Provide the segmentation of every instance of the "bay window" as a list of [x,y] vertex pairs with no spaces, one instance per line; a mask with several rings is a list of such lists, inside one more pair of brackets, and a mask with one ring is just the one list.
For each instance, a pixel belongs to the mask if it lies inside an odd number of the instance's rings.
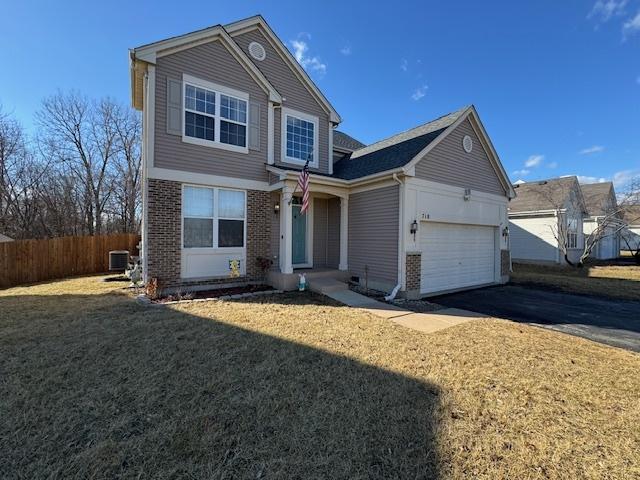
[[183,245],[184,249],[193,248],[227,248],[232,247],[241,248],[245,246],[246,199],[244,191],[185,185],[183,191]]
[[318,118],[313,116],[291,110],[287,108],[282,108],[282,153],[283,161],[291,163],[304,164],[309,160],[309,166],[318,167]]
[[185,74],[183,78],[184,104],[184,121],[183,142],[194,143],[247,153],[248,94],[192,77]]

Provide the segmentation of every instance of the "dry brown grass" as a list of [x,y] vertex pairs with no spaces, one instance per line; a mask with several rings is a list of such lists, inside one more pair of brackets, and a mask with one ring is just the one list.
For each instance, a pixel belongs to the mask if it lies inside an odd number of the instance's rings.
[[601,264],[589,265],[582,268],[518,264],[514,264],[511,279],[513,283],[536,285],[549,287],[570,293],[575,293],[604,296],[621,299],[632,300],[640,300],[640,265],[611,265]]
[[315,296],[293,294],[240,302],[191,303],[177,307],[145,308],[94,277],[0,291],[0,478],[34,478],[468,478],[638,478],[640,474],[640,377],[640,356],[570,336],[499,320],[472,321],[428,336],[347,308],[325,303]]

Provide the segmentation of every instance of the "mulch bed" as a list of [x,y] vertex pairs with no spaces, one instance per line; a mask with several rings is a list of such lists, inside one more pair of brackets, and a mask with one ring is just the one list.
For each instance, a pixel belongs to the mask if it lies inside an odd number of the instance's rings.
[[421,300],[409,300],[401,298],[397,298],[390,302],[387,302],[384,297],[388,294],[387,293],[372,289],[366,289],[358,284],[352,283],[348,287],[357,293],[364,295],[384,303],[388,303],[418,313],[427,313],[442,309],[442,306],[423,299]]
[[244,294],[261,292],[273,290],[273,288],[267,285],[249,285],[245,286],[233,287],[190,292],[175,293],[163,296],[151,301],[154,303],[161,303],[172,302],[178,300],[183,300],[206,299],[217,298],[225,296],[240,295]]

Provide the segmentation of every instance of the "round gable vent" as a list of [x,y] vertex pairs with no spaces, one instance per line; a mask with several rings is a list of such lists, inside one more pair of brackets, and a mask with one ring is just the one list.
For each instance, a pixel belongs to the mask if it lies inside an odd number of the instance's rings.
[[469,135],[465,135],[463,138],[463,146],[464,150],[468,153],[471,153],[473,147],[473,143],[472,139]]
[[251,42],[248,47],[250,55],[255,59],[261,61],[265,59],[266,57],[266,52],[264,48],[260,43],[256,42]]

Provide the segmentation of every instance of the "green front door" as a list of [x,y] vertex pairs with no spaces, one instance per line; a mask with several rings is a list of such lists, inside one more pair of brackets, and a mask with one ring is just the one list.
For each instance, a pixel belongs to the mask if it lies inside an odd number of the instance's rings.
[[307,263],[306,252],[306,233],[307,229],[306,227],[307,215],[300,213],[301,207],[300,205],[292,205],[292,213],[293,217],[292,222],[292,264],[303,264]]

